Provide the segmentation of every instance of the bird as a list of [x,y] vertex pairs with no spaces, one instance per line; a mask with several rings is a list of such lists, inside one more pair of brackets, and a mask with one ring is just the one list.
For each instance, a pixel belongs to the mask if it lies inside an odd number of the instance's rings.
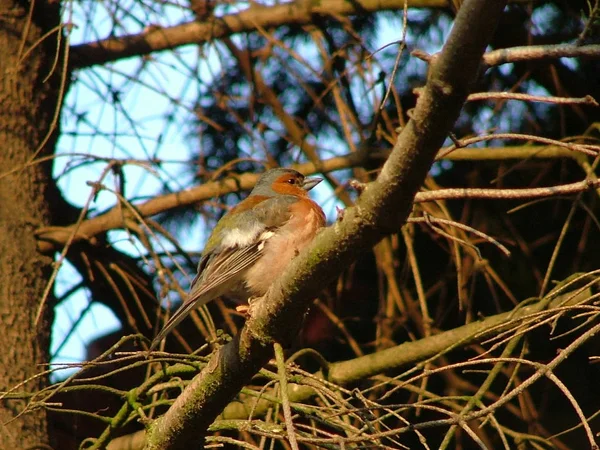
[[166,323],[151,343],[150,352],[192,311],[220,296],[225,296],[241,301],[262,297],[290,263],[313,239],[326,222],[325,214],[319,205],[309,198],[308,192],[323,180],[318,177],[306,177],[298,171],[287,168],[274,168],[263,173],[248,196],[223,216],[212,231],[202,253],[198,266],[197,274],[192,282],[187,298]]

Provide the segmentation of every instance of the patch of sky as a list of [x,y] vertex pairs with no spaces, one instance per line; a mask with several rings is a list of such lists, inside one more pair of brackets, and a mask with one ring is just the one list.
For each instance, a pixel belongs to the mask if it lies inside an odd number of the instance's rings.
[[53,381],[65,378],[75,372],[78,368],[71,365],[82,361],[85,354],[87,344],[102,335],[118,330],[121,326],[119,321],[110,309],[99,303],[89,303],[88,293],[80,290],[73,292],[73,287],[82,282],[79,273],[66,261],[58,274],[55,285],[55,293],[60,302],[55,309],[55,322],[53,327],[50,352],[52,356],[51,363],[51,369],[61,369],[55,372],[51,377]]
[[442,161],[437,161],[433,163],[431,167],[429,172],[431,176],[436,177],[449,170],[453,167],[453,163],[451,161],[447,160],[440,160]]
[[581,65],[580,62],[577,58],[570,58],[562,57],[564,58],[559,58],[560,63],[572,71],[578,71]]
[[502,75],[506,77],[511,76],[511,75],[514,71],[514,64],[512,63],[506,63],[508,64],[504,64],[497,66],[497,69],[501,74]]
[[[54,167],[54,175],[65,198],[75,206],[81,207],[89,201],[93,191],[87,182],[101,182],[109,189],[100,191],[90,204],[92,215],[109,209],[119,202],[117,195],[109,190],[118,191],[118,181],[110,170],[101,178],[112,160],[120,160],[126,185],[125,197],[139,201],[148,198],[163,190],[178,191],[189,185],[191,178],[184,169],[189,163],[191,152],[186,132],[181,123],[189,122],[202,89],[200,78],[206,80],[220,73],[217,45],[207,44],[199,48],[195,46],[187,46],[176,50],[150,55],[151,62],[136,57],[101,66],[79,70],[73,74],[72,83],[65,99]],[[160,4],[152,11],[135,1],[124,2],[83,3],[71,2],[64,9],[64,20],[74,25],[69,36],[71,46],[109,37],[140,32],[147,26],[170,26],[190,19],[188,5]],[[66,262],[59,271],[56,290],[59,295],[70,289],[75,291],[57,306],[53,335],[53,363],[81,361],[85,355],[85,345],[99,335],[116,330],[120,325],[112,312],[102,305],[89,302],[89,292],[76,288],[81,280],[73,267]],[[143,253],[142,247],[124,231],[112,231],[108,236],[118,249],[135,257]],[[188,233],[189,241],[180,244],[196,247],[206,239],[205,227],[199,222]],[[172,245],[161,239],[157,247],[172,250]],[[147,160],[160,160],[160,164],[149,164]]]
[[549,34],[551,34],[556,27],[556,21],[560,19],[563,14],[558,8],[557,6],[551,3],[548,3],[535,8],[532,12],[530,20],[532,25],[531,30],[531,34],[534,36],[539,36]]
[[[289,61],[292,69],[292,73],[297,73],[298,82],[306,80],[314,80],[321,76],[321,69],[323,65],[323,60],[322,55],[312,41],[307,41],[299,39],[294,43],[293,50],[294,58]],[[283,62],[289,58],[282,58],[278,57],[278,62]]]
[[[417,87],[422,87],[424,76],[428,67],[426,62],[414,57],[410,56],[410,52],[417,49],[433,54],[439,51],[451,29],[452,22],[450,17],[444,14],[415,9],[409,9],[407,18],[408,26],[405,41],[406,46],[398,65],[402,68],[403,78],[396,77],[394,81],[399,90],[407,90]],[[379,31],[373,50],[375,58],[380,51],[385,57],[379,59],[388,62],[377,68],[385,74],[387,84],[394,68],[393,62],[400,47],[400,41],[403,35],[403,12],[398,12],[393,15],[385,15],[380,18],[378,23]],[[430,26],[434,21],[437,26]]]
[[[337,208],[343,209],[343,206],[334,192],[329,183],[325,182],[322,182],[311,190],[311,196],[321,207],[325,213],[328,223],[333,223],[337,216]],[[348,179],[342,173],[336,172],[334,177],[338,180],[343,180]],[[323,174],[316,173],[314,176],[324,177]],[[350,172],[348,176],[352,176]]]

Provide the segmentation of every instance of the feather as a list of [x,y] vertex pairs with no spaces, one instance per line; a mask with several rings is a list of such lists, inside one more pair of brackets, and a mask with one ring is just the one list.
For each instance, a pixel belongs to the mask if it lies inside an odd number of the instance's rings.
[[262,256],[265,242],[274,235],[273,231],[267,230],[262,233],[250,245],[230,247],[220,252],[203,257],[199,265],[199,272],[193,281],[189,296],[171,317],[151,343],[150,351],[157,347],[161,340],[177,326],[191,311],[207,303],[218,296],[225,294],[232,281],[243,273]]

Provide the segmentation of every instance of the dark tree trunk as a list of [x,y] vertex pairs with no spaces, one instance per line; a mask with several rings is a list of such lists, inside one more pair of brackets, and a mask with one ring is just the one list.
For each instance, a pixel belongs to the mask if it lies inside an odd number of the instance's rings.
[[[0,441],[0,449],[39,448],[50,443],[46,412],[44,408],[33,408],[26,398],[15,398],[16,394],[39,391],[47,382],[47,377],[34,377],[44,370],[49,358],[49,343],[53,312],[52,296],[47,299],[36,327],[35,320],[52,268],[52,259],[39,253],[36,248],[35,229],[52,224],[49,193],[54,191],[50,170],[50,161],[39,162],[54,152],[60,106],[58,89],[63,65],[58,51],[61,33],[59,7],[61,2],[37,0],[32,10],[29,1],[0,0],[0,311]],[[15,389],[5,397],[4,391]]]

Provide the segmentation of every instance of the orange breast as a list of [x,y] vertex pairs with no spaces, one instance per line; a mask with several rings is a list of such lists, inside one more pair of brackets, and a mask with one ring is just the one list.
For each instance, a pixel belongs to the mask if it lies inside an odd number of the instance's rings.
[[318,204],[309,198],[301,198],[295,203],[290,207],[293,216],[304,217],[310,217],[313,213],[315,216],[316,224],[319,229],[324,226],[326,222],[325,214],[324,213]]
[[251,296],[259,297],[264,295],[272,284],[280,277],[290,263],[306,246],[310,244],[318,232],[325,224],[325,216],[319,205],[307,198],[303,198],[289,207],[292,213],[290,220],[276,231],[275,235],[266,242],[261,258],[249,269],[245,276],[245,283]]

